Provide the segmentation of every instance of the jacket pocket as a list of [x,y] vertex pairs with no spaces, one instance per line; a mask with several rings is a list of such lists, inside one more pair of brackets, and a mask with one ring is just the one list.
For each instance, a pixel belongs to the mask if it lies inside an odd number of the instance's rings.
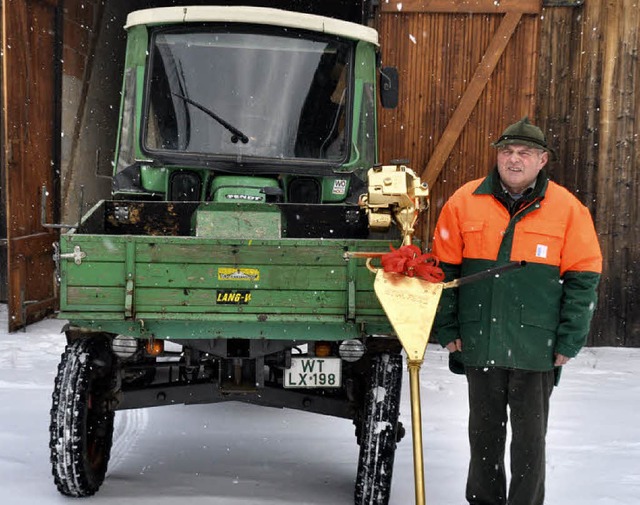
[[476,365],[483,360],[483,350],[485,349],[488,335],[483,335],[482,312],[482,305],[476,302],[460,304],[458,312],[459,328],[460,328],[459,335],[462,341],[462,358],[464,363],[469,365],[471,364]]
[[484,247],[484,238],[483,240],[485,224],[483,221],[464,221],[461,226],[461,233],[463,237],[464,250],[463,251],[463,257],[468,258],[483,258],[485,254]]
[[523,325],[536,327],[545,330],[556,332],[559,322],[559,316],[552,311],[536,310],[528,309],[525,305],[521,310],[521,321]]
[[559,322],[559,316],[554,310],[537,310],[523,306],[521,312],[521,330],[515,343],[518,361],[517,367],[526,369],[539,370],[548,370],[552,369],[557,335],[557,329]]
[[560,265],[565,234],[565,227],[564,223],[555,223],[532,221],[524,220],[517,224],[512,253],[512,257],[530,262],[539,263],[556,266]]

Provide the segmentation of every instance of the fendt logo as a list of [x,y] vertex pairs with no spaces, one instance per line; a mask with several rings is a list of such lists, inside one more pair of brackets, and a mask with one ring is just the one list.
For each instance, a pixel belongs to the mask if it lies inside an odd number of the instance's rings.
[[234,194],[228,194],[224,197],[229,200],[242,200],[247,201],[260,202],[264,200],[264,197],[257,195]]

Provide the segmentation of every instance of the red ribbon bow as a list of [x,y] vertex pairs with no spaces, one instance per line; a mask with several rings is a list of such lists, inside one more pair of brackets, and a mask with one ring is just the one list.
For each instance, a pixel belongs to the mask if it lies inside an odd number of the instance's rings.
[[422,253],[418,246],[412,245],[405,245],[396,250],[390,245],[391,252],[386,254],[381,257],[381,264],[385,272],[399,273],[411,277],[419,277],[430,282],[439,282],[443,281],[445,276],[443,270],[438,266],[439,261],[436,257],[429,253]]

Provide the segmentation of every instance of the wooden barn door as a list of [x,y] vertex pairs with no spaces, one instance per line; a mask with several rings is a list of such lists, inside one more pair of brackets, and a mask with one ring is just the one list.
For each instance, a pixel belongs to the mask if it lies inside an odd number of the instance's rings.
[[507,125],[527,115],[534,121],[536,80],[541,0],[390,0],[380,3],[379,29],[381,38],[383,64],[399,67],[401,82],[399,107],[395,110],[383,110],[380,115],[381,161],[386,162],[393,158],[409,158],[409,164],[430,185],[432,210],[422,234],[431,229],[443,203],[463,183],[487,174],[495,164],[495,154],[490,145]]
[[3,105],[2,126],[2,197],[6,231],[6,258],[8,322],[9,330],[13,331],[40,318],[53,310],[56,303],[52,244],[57,240],[57,233],[42,227],[40,217],[41,187],[46,186],[49,192],[48,219],[52,220],[57,191],[54,185],[54,173],[59,164],[58,148],[59,144],[59,66],[56,40],[58,12],[58,0],[2,0],[2,97]]

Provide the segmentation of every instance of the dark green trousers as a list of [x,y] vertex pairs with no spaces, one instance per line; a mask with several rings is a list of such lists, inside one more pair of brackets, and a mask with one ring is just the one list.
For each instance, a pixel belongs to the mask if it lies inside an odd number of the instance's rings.
[[[467,501],[473,505],[542,505],[544,501],[545,469],[545,442],[549,409],[549,399],[554,386],[554,372],[537,372],[490,367],[486,368],[465,367],[468,382],[470,414],[469,419],[469,435],[471,454],[466,492]],[[507,491],[506,475],[504,462],[507,426],[510,417],[512,437],[510,449],[511,463],[511,480]]]

